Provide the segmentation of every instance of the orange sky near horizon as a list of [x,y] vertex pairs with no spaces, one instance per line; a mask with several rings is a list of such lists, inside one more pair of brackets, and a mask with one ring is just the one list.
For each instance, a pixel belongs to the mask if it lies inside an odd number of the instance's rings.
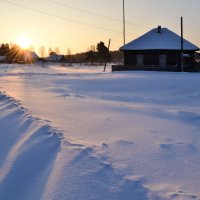
[[[122,0],[41,0],[43,1],[36,0],[32,2],[24,0],[0,0],[0,4],[1,12],[0,11],[1,22],[0,43],[21,43],[27,43],[24,47],[28,45],[33,45],[38,54],[40,46],[45,46],[47,55],[49,47],[53,49],[57,47],[60,49],[60,53],[66,54],[69,48],[72,54],[86,51],[92,45],[96,45],[100,40],[107,44],[110,37],[111,39],[111,50],[117,50],[123,44],[122,25]],[[126,14],[126,42],[130,41],[143,34],[151,29],[161,25],[168,28],[180,35],[180,17],[184,16],[184,37],[200,47],[200,25],[198,13],[200,6],[200,1],[194,0],[145,0],[125,0]]]

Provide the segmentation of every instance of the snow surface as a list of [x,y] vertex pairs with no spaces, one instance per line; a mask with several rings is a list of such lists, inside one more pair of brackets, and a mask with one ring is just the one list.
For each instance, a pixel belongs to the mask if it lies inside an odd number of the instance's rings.
[[163,200],[174,199],[179,200],[200,199],[200,100],[200,74],[190,73],[144,72],[121,72],[111,73],[110,68],[103,74],[103,67],[91,67],[75,66],[71,67],[54,65],[10,65],[2,64],[0,68],[0,192],[0,199],[5,200],[53,200],[57,199],[62,200],[152,200],[156,199]]
[[[180,50],[181,48],[181,37],[175,33],[170,30],[166,28],[162,28],[160,33],[157,32],[157,27],[156,29],[152,29],[152,30],[146,33],[140,37],[136,39],[121,47],[120,50],[124,51],[125,50]],[[188,50],[197,51],[199,50],[199,47],[198,47],[185,39],[183,41],[183,46],[184,50]]]

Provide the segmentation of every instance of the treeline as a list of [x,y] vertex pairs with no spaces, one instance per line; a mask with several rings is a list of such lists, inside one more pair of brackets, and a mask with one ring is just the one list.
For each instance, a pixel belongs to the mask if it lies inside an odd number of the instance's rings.
[[[93,54],[91,59],[91,56],[88,56],[88,52],[84,52],[82,53],[78,53],[70,56],[70,61],[74,63],[88,63],[92,65],[96,63],[102,63],[102,59],[99,59],[97,55],[97,52],[95,52],[95,57]],[[123,61],[123,52],[119,51],[110,51],[110,60],[109,58],[108,62],[117,63],[122,63]],[[68,55],[67,58],[69,57]]]
[[122,62],[123,60],[123,53],[119,51],[109,51],[109,50],[105,45],[103,42],[99,42],[96,47],[93,44],[90,48],[89,47],[87,52],[80,53],[73,55],[70,56],[71,63],[72,62],[79,63],[84,63],[86,62],[91,64],[92,65],[95,63],[104,63],[105,61],[110,62]]
[[[109,50],[101,40],[96,46],[94,45],[90,46],[86,52],[79,53],[72,55],[70,49],[68,49],[67,55],[62,55],[64,56],[66,61],[68,62],[77,63],[85,63],[93,65],[97,63],[112,62],[116,63],[117,62],[123,62],[123,53],[119,51],[109,51]],[[5,63],[11,63],[24,63],[23,62],[25,58],[25,54],[26,50],[21,49],[18,45],[14,44],[1,44],[0,47],[0,56],[5,58],[3,58]],[[44,57],[45,51],[45,49],[43,45],[39,50],[41,57],[41,58],[37,60],[46,61],[48,60]],[[55,53],[50,47],[49,51],[49,55],[53,54],[51,53],[59,54],[59,50],[57,47]],[[33,47],[32,49],[27,50],[30,51],[34,51]],[[0,61],[1,63],[1,58]]]
[[[100,64],[104,63],[105,61],[108,62],[123,62],[123,53],[119,51],[109,51],[109,50],[101,40],[95,47],[95,45],[91,45],[87,50],[86,52],[79,53],[75,54],[71,54],[71,50],[69,48],[67,54],[66,56],[65,54],[65,60],[72,63],[85,63],[93,65]],[[52,51],[51,47],[48,52],[49,52],[49,55],[55,54],[56,56],[57,52],[56,51]],[[43,55],[42,53],[41,55]]]
[[0,50],[0,56],[1,56],[5,57],[5,61],[9,63],[14,63],[18,62],[24,58],[24,52],[20,47],[16,45],[2,44],[1,43]]

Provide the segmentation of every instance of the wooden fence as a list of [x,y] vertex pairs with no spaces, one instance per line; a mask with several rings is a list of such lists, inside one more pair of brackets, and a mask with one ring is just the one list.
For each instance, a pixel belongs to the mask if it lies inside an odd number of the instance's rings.
[[[113,73],[115,71],[134,71],[132,70],[139,71],[137,70],[146,71],[158,71],[175,72],[180,72],[181,70],[182,69],[178,66],[140,66],[124,65],[113,65],[112,68]],[[184,72],[190,72],[192,71],[190,67],[184,67]]]

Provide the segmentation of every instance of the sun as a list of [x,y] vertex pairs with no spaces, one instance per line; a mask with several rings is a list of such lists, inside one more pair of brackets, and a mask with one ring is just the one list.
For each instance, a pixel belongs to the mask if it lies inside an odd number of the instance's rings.
[[31,41],[30,38],[24,37],[19,38],[17,39],[17,43],[20,47],[24,49],[28,49],[31,45]]

